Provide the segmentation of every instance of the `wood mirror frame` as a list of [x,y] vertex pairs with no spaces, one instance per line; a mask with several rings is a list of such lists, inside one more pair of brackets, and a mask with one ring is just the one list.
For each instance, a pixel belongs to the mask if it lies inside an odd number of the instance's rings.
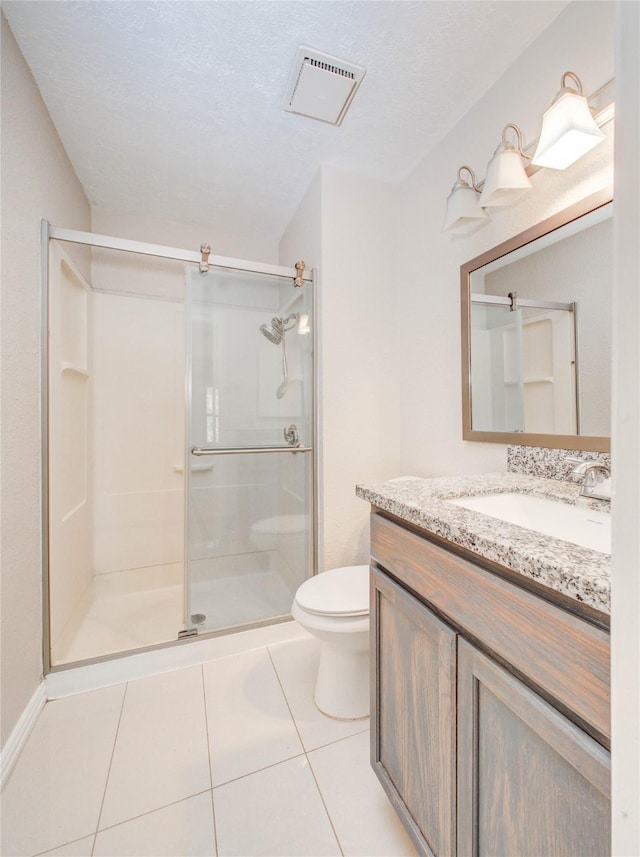
[[612,190],[608,188],[598,192],[544,220],[462,265],[460,271],[461,297],[462,392],[463,440],[485,442],[554,448],[606,452],[610,452],[610,436],[548,434],[521,432],[502,432],[473,430],[472,425],[471,386],[471,274],[491,262],[542,237],[567,224],[611,202],[613,198]]

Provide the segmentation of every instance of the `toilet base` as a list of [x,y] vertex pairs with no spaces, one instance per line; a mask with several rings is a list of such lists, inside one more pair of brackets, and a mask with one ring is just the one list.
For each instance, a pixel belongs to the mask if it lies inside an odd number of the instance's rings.
[[322,643],[318,673],[314,698],[317,708],[324,714],[335,719],[346,720],[362,719],[369,716],[370,703],[369,696],[369,652],[368,647],[364,650],[355,651],[343,648],[339,649],[326,643]]

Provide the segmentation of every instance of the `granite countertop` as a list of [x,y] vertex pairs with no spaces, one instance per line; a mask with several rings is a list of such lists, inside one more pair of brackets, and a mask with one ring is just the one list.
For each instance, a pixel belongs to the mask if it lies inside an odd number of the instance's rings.
[[495,473],[460,477],[444,477],[425,479],[409,477],[371,485],[356,485],[356,495],[376,507],[527,577],[541,584],[605,613],[610,614],[610,556],[473,511],[444,502],[462,496],[515,492],[548,498],[605,512],[610,511],[610,503],[579,497],[580,485],[517,473]]

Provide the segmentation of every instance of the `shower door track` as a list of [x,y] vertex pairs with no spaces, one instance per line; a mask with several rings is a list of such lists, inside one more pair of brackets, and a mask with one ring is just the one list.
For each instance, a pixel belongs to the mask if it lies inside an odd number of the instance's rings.
[[[203,257],[201,252],[53,226],[43,217],[40,221],[41,264],[40,269],[41,299],[41,472],[42,508],[41,531],[42,535],[43,671],[45,675],[83,666],[121,659],[133,655],[187,644],[192,640],[221,636],[228,633],[229,629],[209,632],[192,638],[169,640],[165,642],[58,665],[51,665],[50,642],[49,541],[49,391],[48,387],[49,373],[48,333],[49,317],[49,241],[53,240],[144,255],[200,265]],[[319,543],[318,498],[320,471],[318,448],[319,438],[319,362],[317,358],[319,344],[318,273],[316,267],[302,271],[302,280],[312,286],[313,315],[315,320],[312,330],[313,417],[312,422],[313,445],[309,447],[274,449],[293,453],[312,452],[313,488],[311,506],[313,529],[312,574],[316,574],[319,567]],[[274,276],[289,277],[294,280],[301,275],[298,268],[255,262],[222,256],[208,255],[208,265],[213,267]],[[263,627],[285,621],[287,617],[278,617],[273,620],[260,621],[250,627],[255,628]],[[239,450],[243,452],[259,452],[272,451],[263,449]],[[233,454],[232,450],[221,450],[220,454]],[[205,451],[196,454],[204,455],[217,454]]]
[[[52,226],[45,221],[41,221],[47,229],[48,238],[79,244],[124,251],[190,263],[199,264],[202,260],[201,252],[142,242]],[[298,271],[294,268],[258,263],[222,256],[209,255],[208,260],[209,267],[218,267],[255,273],[296,278]],[[304,269],[303,280],[307,282],[313,282],[313,271]]]

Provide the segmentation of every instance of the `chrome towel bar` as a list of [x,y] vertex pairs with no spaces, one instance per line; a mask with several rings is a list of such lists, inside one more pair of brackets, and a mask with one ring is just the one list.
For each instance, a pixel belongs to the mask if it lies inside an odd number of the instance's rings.
[[244,454],[286,453],[304,453],[314,451],[311,447],[300,445],[296,446],[266,447],[248,448],[214,448],[192,447],[191,450],[192,455],[199,456],[221,455]]

